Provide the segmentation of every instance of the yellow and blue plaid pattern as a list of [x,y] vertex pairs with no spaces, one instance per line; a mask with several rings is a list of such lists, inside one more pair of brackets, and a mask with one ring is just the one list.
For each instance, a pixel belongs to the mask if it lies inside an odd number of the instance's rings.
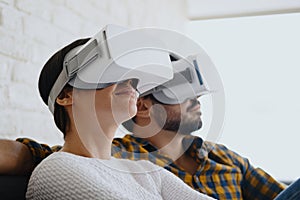
[[[126,135],[125,137],[114,139],[112,149],[112,156],[119,158],[125,158],[133,160],[148,160],[167,169],[183,180],[187,184],[198,191],[220,200],[269,200],[273,199],[284,189],[284,185],[278,182],[265,172],[259,168],[255,168],[250,164],[248,160],[240,156],[236,153],[219,144],[215,144],[208,142],[204,142],[200,137],[188,136],[184,139],[183,144],[188,146],[186,152],[194,158],[200,164],[195,174],[189,174],[180,167],[173,163],[171,159],[166,155],[160,153],[158,149],[145,140],[131,135]],[[57,151],[62,147],[56,146],[51,148],[45,144],[40,144],[30,139],[20,138],[16,140],[27,145],[33,154],[33,158],[36,164],[53,152]]]

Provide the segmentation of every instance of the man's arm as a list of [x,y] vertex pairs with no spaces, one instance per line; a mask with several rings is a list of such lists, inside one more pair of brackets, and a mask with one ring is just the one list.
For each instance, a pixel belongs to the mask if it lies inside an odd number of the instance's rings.
[[271,176],[263,170],[259,168],[256,168],[250,165],[250,162],[247,170],[244,175],[244,180],[242,185],[243,195],[244,199],[274,199],[281,191],[285,189],[284,185],[277,181]]
[[217,151],[226,152],[225,154],[232,163],[232,165],[237,166],[241,171],[243,175],[243,180],[241,184],[243,199],[247,200],[258,199],[271,200],[275,198],[281,191],[285,189],[285,185],[277,181],[265,171],[259,168],[252,166],[248,159],[241,156],[235,152],[228,149],[222,145],[216,145]]
[[10,140],[0,139],[0,174],[15,175],[21,175],[30,174],[32,171],[34,167],[34,163],[31,152],[30,151],[27,146],[19,142]]

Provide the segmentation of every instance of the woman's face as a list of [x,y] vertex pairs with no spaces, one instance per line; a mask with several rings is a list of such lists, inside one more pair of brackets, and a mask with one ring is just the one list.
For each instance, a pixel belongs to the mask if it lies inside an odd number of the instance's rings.
[[132,80],[127,80],[112,86],[111,101],[111,106],[113,115],[114,113],[114,118],[120,120],[122,124],[125,120],[126,121],[136,115],[137,109],[136,103],[137,103],[138,94]]
[[73,111],[75,108],[77,113],[83,117],[82,120],[89,120],[94,121],[95,116],[100,125],[112,121],[118,124],[118,125],[131,118],[136,114],[137,110],[136,104],[138,96],[136,90],[132,85],[132,80],[128,80],[126,81],[112,85],[106,88],[97,90],[79,90],[75,89],[73,92]]

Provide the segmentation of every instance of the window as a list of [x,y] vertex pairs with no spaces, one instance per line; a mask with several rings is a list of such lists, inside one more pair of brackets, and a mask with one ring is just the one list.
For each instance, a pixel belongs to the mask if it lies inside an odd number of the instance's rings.
[[255,166],[263,168],[277,179],[287,181],[294,180],[299,177],[300,161],[299,157],[300,125],[300,13],[292,14],[273,15],[253,17],[230,18],[189,22],[186,33],[203,47],[216,65],[224,84],[226,99],[226,117],[223,132],[219,141],[242,155],[248,157]]

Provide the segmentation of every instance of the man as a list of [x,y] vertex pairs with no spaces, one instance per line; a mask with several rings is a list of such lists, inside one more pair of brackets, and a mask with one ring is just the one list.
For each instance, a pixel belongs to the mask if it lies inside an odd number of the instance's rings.
[[[137,114],[133,119],[123,124],[134,135],[127,135],[122,138],[117,138],[113,140],[112,153],[114,157],[121,158],[125,158],[135,160],[145,159],[163,167],[178,176],[188,185],[198,191],[206,194],[217,199],[274,199],[285,187],[275,180],[269,175],[261,169],[253,167],[248,160],[240,156],[222,145],[204,141],[199,137],[192,136],[191,132],[200,129],[202,126],[200,107],[200,103],[197,99],[198,94],[186,96],[179,101],[172,101],[172,98],[166,96],[157,89],[139,98],[137,105]],[[25,144],[29,149],[32,155],[32,160],[28,156],[24,157],[25,161],[21,159],[9,162],[15,162],[15,166],[32,161],[30,166],[27,171],[29,173],[40,161],[53,152],[59,150],[59,147],[50,148],[46,145],[39,144],[32,140],[20,138],[18,144],[14,143],[13,146],[23,146],[21,143]],[[23,148],[20,152],[27,151]],[[24,170],[19,173],[25,173]]]

